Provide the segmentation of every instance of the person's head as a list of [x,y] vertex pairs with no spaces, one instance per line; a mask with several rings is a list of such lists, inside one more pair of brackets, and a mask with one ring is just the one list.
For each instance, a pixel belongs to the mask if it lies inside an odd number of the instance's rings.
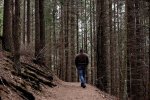
[[80,53],[84,53],[84,50],[82,49],[80,49]]

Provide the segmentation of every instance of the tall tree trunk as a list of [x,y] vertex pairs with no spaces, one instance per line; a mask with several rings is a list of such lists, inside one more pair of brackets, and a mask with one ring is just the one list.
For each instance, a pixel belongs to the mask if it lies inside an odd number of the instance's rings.
[[[26,0],[24,0],[23,7],[23,34],[22,32],[23,38],[23,44],[25,45],[26,39]],[[24,47],[25,47],[25,46],[24,46]]]
[[41,50],[44,49],[45,45],[45,27],[44,14],[44,0],[39,0],[39,11],[40,25],[40,48]]
[[96,83],[97,87],[103,90],[104,90],[104,88],[101,80],[102,74],[100,71],[101,71],[101,65],[100,67],[101,62],[100,58],[101,60],[101,52],[100,48],[102,47],[101,44],[101,30],[100,17],[100,13],[101,7],[100,9],[101,2],[98,0],[97,0],[96,5],[96,23],[97,21],[96,26],[97,40],[97,54],[96,59],[97,57],[97,82]]
[[82,40],[80,48],[84,49],[85,45],[84,47],[84,26],[83,28],[84,24],[84,21],[82,17],[84,17],[84,6],[83,1],[85,0],[81,0],[80,3],[80,13],[81,27],[81,42]]
[[[148,86],[148,98],[150,98],[150,84],[149,86],[150,82],[150,66],[148,67],[149,71],[149,74],[148,77],[149,75],[148,79],[149,77],[148,81],[149,79]],[[150,43],[150,1],[148,4],[149,6],[149,10],[148,8],[149,12],[148,10],[149,14],[149,45]],[[149,56],[150,54],[150,45],[149,47]],[[150,60],[150,55],[149,57],[149,62]]]
[[[127,62],[128,60],[127,64],[128,63],[127,67],[128,65],[128,81],[129,79],[128,84],[128,92],[130,97],[131,95],[130,96],[131,92],[131,63],[133,67],[133,63],[131,61],[136,58],[132,55],[133,56],[130,55],[132,51],[134,53],[135,50],[133,50],[132,45],[135,45],[133,44],[134,40],[134,24],[135,22],[132,9],[134,7],[134,3],[133,0],[126,0],[126,4],[127,8],[126,6],[127,11],[126,9],[127,13]],[[135,64],[134,65],[135,67]]]
[[61,20],[60,24],[61,22],[60,36],[60,43],[59,43],[61,47],[59,48],[61,49],[60,52],[60,58],[61,60],[60,65],[61,75],[61,79],[65,81],[65,75],[66,77],[65,73],[66,74],[65,70],[66,72],[65,67],[65,54],[64,49],[65,51],[64,47],[65,49],[64,38],[64,6],[62,1],[61,3]]
[[76,76],[76,68],[74,63],[75,53],[75,40],[76,28],[75,24],[76,26],[75,14],[76,16],[75,9],[76,3],[75,2],[77,1],[73,0],[70,2],[70,8],[71,6],[70,11],[70,35],[71,33],[70,39],[71,43],[70,44],[71,48],[70,52],[71,51],[70,53],[71,57],[70,62],[71,60],[71,77],[72,75],[71,79],[72,77],[71,81],[76,81],[77,77]]
[[13,29],[14,27],[12,34],[13,38],[14,50],[14,66],[17,72],[17,73],[21,73],[20,58],[20,44],[21,40],[20,42],[21,29],[20,22],[21,22],[20,13],[20,3],[21,5],[20,0],[15,0],[15,14],[13,16]]
[[44,56],[45,56],[43,51],[45,48],[45,28],[44,13],[44,0],[35,0],[35,57],[37,61],[38,59],[39,63],[44,64],[45,64],[45,60]]
[[[71,34],[72,36],[71,30],[72,32],[71,27],[72,26],[71,23],[72,25],[71,19],[71,15],[72,17],[71,12],[71,2],[72,2],[74,1],[70,1],[68,0],[68,19],[69,17],[68,22],[68,28],[67,26],[68,30],[68,57],[67,61],[68,59],[68,64],[67,69],[68,67],[67,72],[67,81],[71,81],[72,76],[71,72],[72,74],[72,71],[71,66],[72,68],[71,63],[71,58],[72,60],[71,55],[71,41],[74,41],[72,40],[71,39]],[[74,24],[74,23],[73,22],[73,24]]]
[[[97,0],[97,9],[99,9],[102,11],[97,10],[98,15],[97,16],[97,17],[101,17],[97,19],[98,24],[97,25],[97,73],[98,85],[97,83],[98,88],[99,88],[105,91],[110,92],[110,47],[109,49],[110,44],[109,35],[108,20],[107,15],[108,17],[108,1],[106,0],[100,0],[102,1]],[[99,20],[102,19],[104,20]]]
[[12,4],[11,0],[4,0],[4,10],[3,25],[3,38],[2,45],[3,49],[8,51],[12,51],[12,14],[11,10],[12,12],[11,7],[11,2]]
[[64,61],[65,65],[66,75],[65,80],[68,81],[69,81],[69,77],[71,77],[67,75],[69,75],[68,71],[69,73],[68,64],[68,58],[69,46],[69,42],[68,44],[69,40],[68,42],[69,32],[69,19],[70,21],[69,14],[69,0],[64,0],[64,32],[65,42],[64,40],[65,46],[64,50],[65,54],[65,63]]
[[[145,62],[146,62],[144,55],[145,57],[145,50],[144,50],[145,48],[144,43],[145,37],[144,35],[146,34],[142,33],[142,29],[140,15],[140,11],[141,7],[140,6],[142,2],[138,1],[135,1],[135,7],[136,15],[135,13],[136,21],[136,58],[137,56],[136,63],[137,63],[136,66],[137,64],[135,71],[136,69],[136,75],[138,72],[138,74],[136,78],[133,75],[133,78],[137,79],[135,80],[136,85],[135,83],[134,86],[134,90],[136,87],[136,97],[132,98],[138,100],[146,100],[146,96],[145,94],[146,90],[146,86],[145,79],[147,75],[145,72],[147,70],[149,70],[143,66],[145,66]],[[140,81],[136,81],[137,80],[138,80]]]
[[[115,82],[114,77],[115,63],[114,65],[115,59],[114,61],[115,57],[114,59],[115,55],[115,49],[114,51],[115,47],[114,49],[115,45],[114,47],[115,35],[114,36],[115,32],[113,32],[112,27],[112,0],[109,0],[109,20],[110,30],[109,28],[110,34],[110,49],[111,53],[110,58],[111,60],[110,64],[111,62],[111,94],[115,95],[115,91],[114,87],[115,88],[114,86]],[[114,22],[115,20],[115,15],[114,17]],[[115,7],[113,8],[115,9]],[[115,14],[115,10],[114,11]],[[114,3],[115,5],[115,2]]]
[[[136,66],[137,68],[136,61],[136,43],[135,36],[136,38],[135,29],[135,22],[134,9],[133,11],[134,5],[134,0],[127,0],[127,56],[128,72],[129,72],[128,74],[129,82],[131,83],[128,83],[129,87],[128,90],[129,88],[129,92],[130,96],[132,99],[136,97],[138,91],[136,91],[137,87],[135,87],[136,82],[134,81],[136,80],[134,80],[136,76],[137,76],[136,71]],[[135,77],[133,77],[134,75]]]
[[[120,80],[119,95],[119,99],[122,100],[127,100],[128,99],[127,86],[127,31],[125,31],[125,33],[121,35],[120,33],[120,40],[119,41],[121,46],[119,47],[121,48],[120,51],[122,53],[118,53],[120,54],[120,66],[119,70],[120,68],[119,72]],[[126,5],[128,5],[127,4],[127,0],[125,3],[125,5]],[[126,11],[127,11],[127,7],[128,6],[126,6],[126,7],[125,10]],[[126,22],[126,28],[128,24]],[[124,15],[128,16],[127,13]],[[127,21],[126,19],[125,21]]]
[[33,40],[34,42],[35,32],[35,24],[34,26],[35,21],[34,12],[35,14],[34,10],[35,12],[34,5],[35,4],[31,3],[32,5],[32,10],[31,8],[32,12],[31,11],[32,14],[31,19],[32,23],[32,27],[31,34],[32,32],[31,42],[34,43]]
[[39,0],[35,0],[35,58],[37,58],[39,54],[40,50],[40,21],[39,8]]
[[93,6],[93,10],[92,8],[93,14],[93,50],[94,48],[93,52],[94,50],[93,58],[93,62],[94,70],[93,68],[94,72],[94,86],[96,83],[97,73],[96,75],[97,71],[97,66],[96,68],[97,64],[96,58],[97,52],[96,54],[97,50],[97,39],[96,28],[97,24],[96,26],[96,19],[97,21],[96,16],[96,0],[93,0],[92,4]]
[[115,48],[116,53],[115,57],[116,55],[115,62],[115,76],[116,80],[115,78],[116,82],[116,86],[115,84],[117,96],[119,97],[119,89],[120,87],[119,88],[120,84],[119,80],[120,82],[119,76],[120,70],[119,57],[120,53],[119,52],[120,47],[119,46],[119,39],[118,41],[119,37],[119,33],[120,35],[119,29],[120,31],[119,26],[120,25],[119,18],[119,0],[117,0],[117,18],[116,22],[117,20],[116,25],[117,27],[116,28],[117,32],[116,30],[116,36],[115,41],[116,39]]
[[56,61],[57,60],[56,57],[57,53],[56,42],[56,12],[57,14],[56,9],[57,11],[56,6],[56,0],[54,0],[53,3],[53,11],[52,12],[53,20],[52,24],[53,22],[53,56],[54,54],[53,59],[53,63],[55,72],[57,72],[58,68],[57,70]]
[[30,42],[30,26],[31,28],[30,21],[30,0],[27,0],[27,44],[31,43]]
[[61,2],[61,10],[62,14],[61,12],[62,22],[61,27],[62,31],[62,35],[61,33],[62,39],[61,37],[62,41],[61,39],[62,43],[62,47],[61,45],[62,50],[61,54],[62,52],[62,59],[63,57],[62,62],[62,78],[65,82],[66,80],[66,72],[67,74],[66,70],[67,72],[66,65],[66,48],[67,46],[66,41],[67,43],[66,36],[67,36],[66,31],[67,30],[66,27],[66,23],[67,11],[67,7],[66,2],[67,4],[66,0],[63,0],[62,4]]
[[76,35],[77,47],[77,52],[76,53],[80,52],[79,51],[79,22],[78,24],[79,20],[79,0],[76,0]]
[[[84,50],[87,54],[87,8],[86,10],[87,6],[87,0],[84,0]],[[88,82],[88,79],[87,80]]]
[[89,62],[91,62],[90,66],[91,70],[90,69],[91,74],[90,72],[91,75],[88,77],[91,77],[91,83],[94,84],[94,73],[95,75],[94,71],[93,60],[93,33],[91,32],[93,32],[92,19],[93,16],[91,15],[93,14],[92,11],[92,0],[90,0],[90,47],[91,45],[90,49],[90,53],[91,61]]
[[[67,77],[66,75],[66,81],[68,81],[68,83],[71,78],[71,66],[69,66],[69,60],[67,59],[70,59],[69,54],[69,48],[70,50],[69,46],[70,48],[70,43],[69,39],[70,33],[69,35],[70,28],[69,23],[70,25],[70,19],[69,15],[70,17],[69,10],[70,12],[69,6],[70,8],[69,1],[70,0],[66,0],[67,5],[66,8],[66,12],[67,10],[66,14],[67,18],[66,19],[66,27],[67,25],[66,29],[66,33],[65,31],[66,38],[65,36],[66,40],[65,44],[66,42],[66,48],[65,46],[66,50],[66,53],[65,51],[66,57],[66,73]],[[68,67],[69,67],[69,68],[68,69]]]

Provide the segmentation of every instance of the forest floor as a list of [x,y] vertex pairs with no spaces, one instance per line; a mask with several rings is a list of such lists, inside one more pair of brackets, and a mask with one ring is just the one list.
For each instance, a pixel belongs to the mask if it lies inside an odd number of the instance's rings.
[[116,100],[116,98],[99,90],[95,87],[87,84],[87,87],[85,88],[81,88],[79,82],[74,83],[68,82],[64,82],[59,79],[49,71],[48,72],[47,67],[37,65],[32,62],[31,58],[23,57],[21,57],[21,66],[23,71],[19,76],[13,69],[13,62],[10,54],[5,52],[0,52],[0,100]]

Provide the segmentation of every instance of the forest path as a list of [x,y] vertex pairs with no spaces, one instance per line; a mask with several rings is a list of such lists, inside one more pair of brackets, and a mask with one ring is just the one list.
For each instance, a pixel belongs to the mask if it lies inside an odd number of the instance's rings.
[[[61,80],[56,76],[54,74],[53,79],[53,83],[52,81],[46,78],[47,74],[49,79],[51,74],[48,74],[43,71],[45,71],[43,67],[41,69],[41,66],[35,65],[29,62],[23,63],[22,64],[22,68],[25,68],[26,71],[19,76],[17,76],[13,70],[13,63],[10,58],[5,57],[1,51],[0,54],[0,100],[45,100],[116,100],[116,98],[108,94],[101,91],[95,87],[91,85],[87,84],[87,86],[88,87],[84,88],[81,87],[79,82],[65,82]],[[52,83],[56,84],[58,86],[51,86]],[[32,97],[33,99],[30,98]]]
[[[86,85],[88,86],[85,88],[80,87],[80,83],[79,83],[63,82],[62,84],[58,86],[51,89],[48,89],[44,92],[48,92],[44,94],[47,94],[46,98],[47,97],[46,99],[45,97],[45,100],[49,100],[48,97],[50,97],[50,100],[115,100],[113,97],[111,97],[104,93],[100,91],[96,88],[90,85]],[[43,97],[42,100],[44,100],[44,99]]]

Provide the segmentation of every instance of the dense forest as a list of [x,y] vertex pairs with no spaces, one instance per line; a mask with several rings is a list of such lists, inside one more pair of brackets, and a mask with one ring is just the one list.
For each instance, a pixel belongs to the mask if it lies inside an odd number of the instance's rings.
[[150,0],[0,0],[0,50],[11,52],[13,55],[14,66],[14,70],[18,73],[22,73],[22,70],[20,62],[20,56],[26,56],[32,58],[34,62],[48,67],[47,70],[51,70],[55,74],[62,80],[68,82],[79,82],[74,60],[76,55],[81,48],[88,54],[90,62],[87,69],[87,74],[86,79],[88,84],[92,84],[101,90],[115,96],[121,100],[150,100],[150,78],[149,55],[150,50],[149,46],[150,42],[149,40],[150,28]]

